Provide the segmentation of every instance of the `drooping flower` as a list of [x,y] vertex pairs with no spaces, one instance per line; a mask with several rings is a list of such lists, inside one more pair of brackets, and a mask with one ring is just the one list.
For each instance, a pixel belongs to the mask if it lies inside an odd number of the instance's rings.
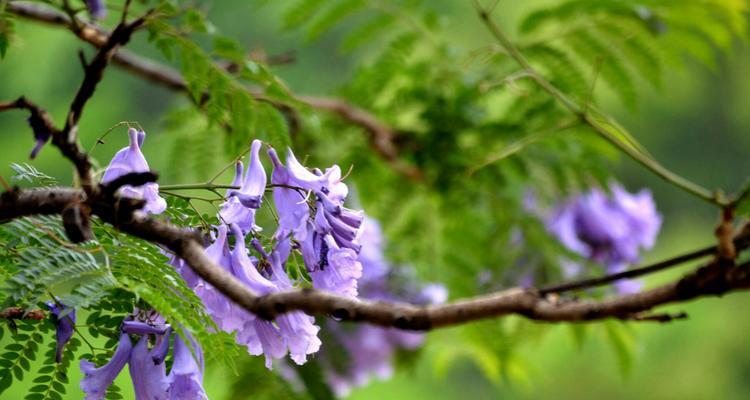
[[308,274],[312,279],[313,285],[317,288],[352,297],[357,296],[357,281],[362,275],[362,265],[357,259],[357,254],[354,250],[344,247],[339,247],[331,235],[325,235],[321,254],[324,254],[318,268]]
[[174,341],[173,364],[168,377],[169,385],[169,399],[174,400],[205,400],[208,398],[202,386],[204,365],[202,350],[195,341],[189,338],[195,351],[196,358],[191,354],[190,350],[183,340],[179,335],[175,335]]
[[[653,246],[661,224],[661,218],[656,209],[651,193],[646,189],[633,196],[619,185],[611,185],[613,195],[609,196],[600,189],[594,189],[584,194],[579,195],[558,207],[546,221],[548,230],[558,238],[562,244],[570,250],[594,262],[605,265],[609,274],[624,271],[628,265],[639,261],[641,250],[649,249]],[[640,285],[631,281],[621,281],[616,286],[620,292],[634,292]],[[576,269],[571,263],[566,260],[566,271],[570,272]]]
[[242,177],[242,165],[240,162],[236,167],[235,176],[232,186],[240,186],[240,189],[231,189],[227,191],[227,201],[221,206],[220,217],[226,224],[239,226],[244,232],[248,232],[252,230],[261,230],[255,223],[255,214],[257,209],[261,206],[267,180],[265,171],[260,161],[259,154],[262,144],[259,140],[254,140],[251,145],[251,149],[249,157],[248,167],[243,180]]
[[[172,328],[165,324],[161,316],[153,312],[148,314],[148,321],[135,320],[129,316],[122,324],[119,345],[112,358],[107,364],[99,368],[87,360],[81,360],[81,369],[85,375],[80,385],[88,400],[104,399],[108,388],[127,363],[134,390],[136,400],[163,400],[170,399],[205,400],[206,396],[202,386],[203,362],[202,352],[198,344],[190,337],[191,343],[198,358],[194,359],[186,345],[178,335],[174,335],[174,347],[172,367],[169,374],[166,373],[165,359],[168,355]],[[136,345],[132,345],[130,335],[140,336]],[[155,339],[153,348],[149,348],[149,339],[152,335]],[[140,318],[146,314],[138,312]]]
[[[424,335],[422,334],[364,324],[349,326],[333,321],[327,321],[323,329],[328,333],[317,359],[323,367],[326,380],[333,391],[339,397],[346,396],[352,388],[366,384],[371,378],[386,379],[392,375],[394,358],[398,351],[415,349],[423,343]],[[397,275],[383,255],[384,242],[379,224],[375,220],[363,216],[363,230],[359,236],[362,246],[358,259],[361,264],[362,275],[359,281],[359,297],[370,300],[406,301],[418,304],[431,304],[443,302],[447,297],[447,292],[444,287],[436,284],[421,285]],[[309,274],[315,279],[315,271]],[[343,352],[345,356],[334,354]],[[342,366],[341,359],[345,360]]]
[[86,5],[88,9],[89,13],[93,19],[101,19],[105,18],[107,14],[107,10],[103,0],[86,0]]
[[169,384],[164,363],[158,363],[154,362],[152,351],[148,347],[148,339],[146,335],[143,335],[134,348],[132,349],[129,361],[129,370],[135,393],[136,400],[167,400]]
[[80,382],[80,386],[86,395],[86,400],[97,400],[104,399],[107,389],[112,383],[130,359],[131,351],[133,347],[128,334],[123,332],[120,336],[119,344],[113,356],[108,363],[103,366],[96,368],[95,364],[83,358],[80,363],[80,369],[84,373],[84,377]]
[[75,310],[72,309],[59,302],[50,301],[46,303],[52,314],[52,321],[56,328],[56,343],[55,362],[60,363],[62,359],[62,353],[65,345],[72,337],[76,320]]
[[[129,145],[117,152],[106,169],[102,178],[102,183],[107,183],[119,177],[132,172],[148,172],[150,169],[146,160],[141,151],[141,146],[145,138],[145,132],[130,128],[128,132],[129,136]],[[137,187],[126,185],[122,186],[119,191],[122,196],[127,197],[146,200],[143,211],[153,214],[160,214],[166,210],[166,201],[160,196],[158,191],[159,187],[154,181]]]
[[[291,357],[297,364],[305,363],[307,355],[317,352],[320,346],[320,340],[316,337],[319,329],[314,323],[314,318],[300,312],[291,312],[280,316],[273,322],[262,320],[253,316],[238,333],[237,340],[247,346],[250,353],[254,355],[264,354],[266,358],[266,367],[271,368],[273,360],[281,358],[289,352]],[[291,249],[288,240],[277,243],[276,248],[269,254],[254,240],[253,245],[266,263],[271,267],[270,280],[259,273],[257,265],[260,261],[251,259],[247,254],[242,233],[237,227],[232,227],[236,240],[235,246],[232,252],[232,266],[235,276],[249,287],[261,295],[282,290],[288,290],[294,287],[284,269],[284,264],[289,255]]]
[[305,198],[298,190],[287,187],[293,185],[289,171],[281,162],[275,150],[271,147],[267,152],[273,164],[273,170],[271,179],[271,183],[276,186],[273,189],[273,196],[274,202],[279,218],[279,225],[274,237],[277,240],[281,240],[293,234],[296,239],[300,241],[306,240],[307,234],[307,223],[309,216],[309,209]]
[[269,151],[269,155],[274,163],[274,175],[279,183],[294,186],[314,194],[316,210],[312,221],[308,220],[309,211],[301,194],[292,190],[275,192],[275,199],[280,218],[284,218],[284,226],[280,226],[274,238],[281,240],[293,232],[295,238],[300,244],[304,262],[316,288],[350,296],[357,296],[357,282],[362,272],[361,264],[356,259],[361,247],[358,241],[364,216],[362,212],[349,209],[343,205],[348,193],[348,186],[342,181],[341,170],[336,164],[323,173],[317,170],[311,171],[304,167],[289,149],[287,157],[287,167],[283,166],[275,152]]
[[[320,329],[315,323],[315,318],[299,311],[294,311],[282,315],[276,318],[280,333],[289,349],[290,356],[294,362],[300,365],[305,363],[308,355],[316,353],[320,348],[321,342],[317,335]],[[267,259],[270,264],[272,272],[271,279],[276,285],[277,290],[289,290],[293,288],[293,284],[286,273],[283,266],[287,259],[291,250],[288,238],[278,243]]]
[[[209,283],[197,278],[191,286],[197,295],[202,301],[207,311],[219,328],[226,332],[232,332],[241,328],[244,326],[247,314],[243,309],[232,302]],[[204,250],[209,258],[228,272],[233,273],[231,255],[227,237],[228,229],[226,225],[220,225],[217,229],[216,239]]]

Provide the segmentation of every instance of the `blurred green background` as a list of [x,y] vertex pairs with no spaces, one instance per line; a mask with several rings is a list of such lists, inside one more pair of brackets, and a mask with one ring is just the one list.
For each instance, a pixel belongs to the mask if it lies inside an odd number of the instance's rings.
[[[473,363],[459,358],[445,371],[432,355],[434,347],[448,345],[438,338],[451,332],[432,332],[421,358],[410,368],[400,369],[391,381],[373,383],[352,393],[352,399],[475,398],[533,399],[744,399],[750,397],[750,347],[746,340],[750,319],[746,313],[750,298],[745,294],[734,294],[722,299],[711,299],[665,308],[689,313],[689,319],[668,324],[632,324],[635,350],[631,373],[622,373],[617,357],[603,338],[604,326],[594,326],[581,346],[574,341],[570,326],[556,326],[539,338],[523,344],[519,354],[524,366],[510,379],[490,383]],[[685,69],[668,70],[662,90],[642,88],[643,100],[636,112],[625,111],[615,101],[604,104],[664,165],[708,187],[737,188],[750,174],[750,44],[737,41],[731,54],[721,54],[714,69],[689,63]],[[337,51],[337,30],[309,44],[299,34],[279,31],[279,7],[272,4],[259,8],[253,1],[227,0],[203,3],[218,30],[241,41],[250,50],[263,50],[270,55],[293,51],[295,62],[274,69],[296,94],[330,94],[357,65],[369,57],[367,50],[344,55]],[[7,100],[23,95],[41,104],[60,122],[83,75],[76,53],[80,48],[90,55],[92,50],[62,30],[19,20],[15,44],[0,65],[0,99]],[[178,134],[165,134],[165,113],[174,106],[187,104],[185,97],[141,80],[112,67],[82,116],[80,138],[89,148],[98,136],[119,121],[138,121],[149,134],[144,151],[153,169],[164,172],[164,183],[171,183],[169,171],[192,167],[192,160],[169,158],[167,150],[180,138]],[[666,185],[634,163],[623,159],[614,174],[632,190],[649,186],[665,221],[656,249],[646,255],[645,261],[653,261],[711,243],[716,214],[710,207]],[[0,113],[0,146],[3,156],[0,174],[8,177],[10,162],[24,162],[33,143],[22,112]],[[468,3],[443,0],[430,5],[444,14],[458,46],[470,48],[487,37]],[[46,147],[32,165],[68,183],[73,172],[54,148]],[[217,366],[209,366],[205,382],[212,398],[229,397],[232,374]],[[125,129],[119,128],[93,153],[103,164],[126,142]],[[144,55],[157,55],[141,36],[128,47]],[[513,18],[523,6],[508,3],[501,18]],[[649,285],[677,276],[680,270],[650,278]],[[247,392],[252,399],[252,382],[247,382]]]

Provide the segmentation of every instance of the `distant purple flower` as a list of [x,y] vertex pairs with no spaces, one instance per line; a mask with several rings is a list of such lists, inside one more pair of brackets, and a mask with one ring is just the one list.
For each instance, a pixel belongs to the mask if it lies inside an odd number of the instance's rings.
[[[64,304],[51,301],[46,303],[52,314],[52,321],[56,327],[56,343],[55,362],[60,363],[62,359],[62,353],[65,345],[72,337],[76,320],[75,310],[65,306]],[[66,312],[68,314],[61,315]]]
[[[107,183],[119,177],[132,172],[146,172],[150,171],[149,166],[141,151],[141,146],[145,137],[145,132],[136,130],[131,128],[128,132],[129,136],[129,145],[117,152],[106,169],[102,178],[102,183]],[[143,211],[153,214],[160,214],[166,210],[166,201],[159,196],[158,183],[153,182],[137,187],[127,185],[120,187],[120,193],[123,197],[127,197],[146,200],[146,204]]]
[[[625,270],[627,265],[638,262],[641,249],[649,249],[653,246],[661,224],[661,217],[657,212],[651,193],[646,189],[633,196],[618,185],[612,185],[613,196],[609,196],[601,190],[596,189],[578,196],[558,207],[547,221],[548,230],[552,233],[570,250],[595,262],[605,265],[610,273]],[[637,286],[627,281],[618,284],[618,289],[631,291]]]
[[30,154],[30,159],[34,159],[37,155],[43,146],[49,141],[51,137],[51,133],[45,123],[43,119],[36,114],[32,114],[28,119],[28,122],[33,132],[35,140],[35,145],[32,150]]
[[107,14],[107,10],[103,0],[86,0],[86,5],[93,20],[94,19],[101,19],[105,18]]

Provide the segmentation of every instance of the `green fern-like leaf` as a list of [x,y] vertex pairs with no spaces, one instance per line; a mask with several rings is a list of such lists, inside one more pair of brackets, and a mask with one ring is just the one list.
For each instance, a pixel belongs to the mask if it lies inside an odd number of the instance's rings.
[[594,78],[602,79],[614,91],[625,105],[631,109],[636,107],[638,95],[632,77],[626,66],[621,54],[614,49],[610,48],[600,40],[591,32],[587,30],[583,30],[571,36],[566,40],[572,51],[579,55],[584,61],[588,63],[593,72]]

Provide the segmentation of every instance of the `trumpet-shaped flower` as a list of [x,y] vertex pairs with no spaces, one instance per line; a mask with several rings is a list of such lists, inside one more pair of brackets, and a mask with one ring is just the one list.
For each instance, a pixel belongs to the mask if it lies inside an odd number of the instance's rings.
[[227,192],[227,201],[221,206],[220,216],[226,224],[237,225],[245,232],[252,230],[261,230],[255,224],[255,214],[257,209],[261,206],[267,180],[265,171],[260,161],[259,154],[262,144],[259,140],[254,140],[251,145],[248,167],[243,180],[241,175],[242,167],[241,162],[237,165],[232,186],[237,186],[241,182],[240,189],[232,189]]
[[204,365],[202,350],[195,341],[190,338],[196,357],[191,354],[190,350],[183,340],[179,335],[175,335],[174,341],[173,364],[168,377],[169,385],[169,400],[207,400],[207,396],[202,386]]
[[128,362],[133,348],[129,335],[123,332],[120,336],[119,344],[113,356],[108,363],[98,368],[90,361],[82,359],[80,363],[81,370],[84,374],[84,378],[80,382],[80,387],[86,395],[85,400],[97,400],[104,399],[108,388]]
[[76,320],[75,310],[67,307],[62,303],[50,301],[46,303],[52,314],[52,321],[56,328],[56,343],[55,362],[60,363],[62,359],[62,353],[65,345],[72,337]]
[[[102,183],[107,183],[119,177],[132,172],[148,172],[150,169],[146,160],[141,151],[141,147],[145,138],[145,132],[136,130],[131,128],[128,132],[129,136],[129,145],[117,152],[106,169],[102,178]],[[150,182],[138,187],[127,185],[122,186],[119,191],[122,196],[127,197],[146,200],[143,211],[153,214],[160,214],[166,210],[166,201],[159,196],[158,188],[158,184],[154,182]]]

